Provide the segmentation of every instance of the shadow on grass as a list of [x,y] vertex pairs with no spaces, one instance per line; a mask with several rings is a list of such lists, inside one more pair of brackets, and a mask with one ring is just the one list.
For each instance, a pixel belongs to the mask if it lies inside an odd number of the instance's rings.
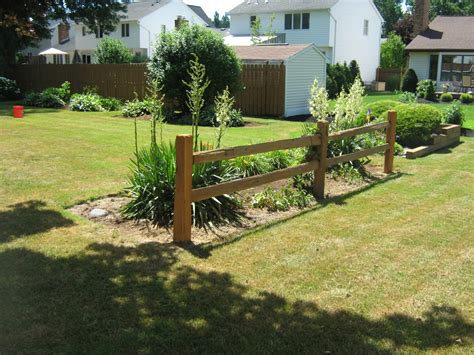
[[174,247],[152,243],[134,247],[121,247],[108,244],[93,244],[82,254],[70,257],[54,258],[26,249],[11,249],[0,253],[0,280],[9,286],[0,288],[0,348],[6,353],[40,352],[51,353],[219,353],[224,352],[247,353],[324,353],[390,353],[403,346],[412,351],[426,350],[431,351],[450,346],[461,348],[472,340],[474,326],[463,317],[459,310],[448,305],[432,307],[418,319],[399,313],[388,314],[378,319],[370,319],[361,314],[346,310],[330,311],[304,301],[289,301],[277,295],[266,292],[250,295],[247,286],[235,282],[230,274],[214,271],[208,272],[178,263],[178,250]]
[[277,220],[248,230],[224,241],[205,245],[195,245],[192,243],[186,243],[180,244],[180,247],[197,257],[203,258],[207,258],[211,256],[213,250],[223,247],[236,242],[251,234],[269,229],[304,215],[308,214],[332,204],[341,205],[345,205],[347,200],[355,196],[365,192],[377,186],[409,174],[400,172],[396,172],[383,178],[372,177],[374,181],[363,187],[345,194],[324,199],[325,200],[318,200],[318,204],[311,208],[303,210],[288,217]]
[[0,243],[8,242],[20,237],[24,237],[47,231],[54,228],[70,226],[74,224],[73,221],[62,216],[59,212],[49,209],[43,208],[47,205],[41,201],[35,200],[8,206],[9,210],[0,211]]
[[[427,155],[428,156],[431,154],[449,154],[454,153],[453,149],[465,143],[462,141],[458,142],[457,142],[439,150],[433,152]],[[421,158],[423,158],[422,156]],[[419,159],[418,157],[417,159]]]

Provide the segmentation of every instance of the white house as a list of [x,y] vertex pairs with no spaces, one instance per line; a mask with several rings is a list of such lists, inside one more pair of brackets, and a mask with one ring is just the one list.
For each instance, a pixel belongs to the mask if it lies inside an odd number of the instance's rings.
[[23,52],[28,55],[36,55],[48,48],[54,48],[69,54],[63,56],[59,55],[48,58],[48,62],[62,64],[72,63],[76,51],[82,63],[94,63],[94,52],[102,38],[108,36],[122,40],[134,55],[149,56],[156,36],[163,32],[174,30],[181,21],[187,21],[188,23],[209,26],[209,19],[199,7],[186,5],[182,0],[142,0],[127,4],[128,11],[122,14],[122,18],[112,33],[106,34],[100,29],[93,34],[84,24],[68,23],[70,24],[55,23],[51,24],[52,38],[41,41],[38,48],[28,48]]
[[[286,117],[309,114],[309,108],[310,90],[315,78],[324,87],[326,83],[326,57],[314,44],[298,45],[283,45],[276,45],[238,46],[234,47],[237,55],[241,60],[243,64],[275,65],[282,65],[285,67],[284,88],[284,94],[282,100],[284,104],[283,111],[283,116]],[[252,85],[252,82],[246,83],[244,81],[244,86]],[[268,102],[262,102],[263,106],[267,106]],[[273,81],[272,85],[276,85]]]
[[323,52],[331,63],[356,60],[359,64],[363,81],[368,83],[375,80],[376,69],[379,65],[381,33],[383,19],[372,0],[246,0],[229,12],[231,19],[230,32],[232,36],[249,36],[251,32],[251,27],[256,18],[261,18],[261,33],[274,32],[285,42],[292,44],[304,44],[313,43]]

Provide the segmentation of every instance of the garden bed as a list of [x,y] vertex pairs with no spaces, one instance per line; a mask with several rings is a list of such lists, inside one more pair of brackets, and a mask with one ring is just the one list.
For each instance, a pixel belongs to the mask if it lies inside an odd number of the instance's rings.
[[[145,221],[136,222],[124,218],[120,212],[121,208],[128,203],[129,199],[123,196],[108,196],[103,198],[73,206],[68,211],[111,229],[129,237],[133,237],[135,242],[145,243],[150,242],[170,243],[173,241],[172,228],[154,227]],[[253,195],[264,190],[268,186],[277,189],[284,187],[289,181],[283,180],[274,183],[245,191],[241,194],[245,212],[245,216],[240,226],[222,226],[213,230],[209,229],[193,228],[193,244],[203,244],[225,240],[231,237],[264,225],[287,219],[309,209],[314,208],[318,203],[315,199],[306,209],[291,208],[286,211],[271,212],[266,209],[253,208],[250,203]],[[386,177],[382,166],[366,165],[367,174],[362,180],[348,181],[342,178],[333,178],[328,175],[326,176],[327,196],[329,200],[364,188]]]
[[456,144],[460,142],[461,130],[461,126],[458,125],[442,124],[439,130],[432,137],[432,143],[431,145],[416,147],[418,148],[408,149],[406,152],[406,158],[409,159],[416,159],[416,158],[428,155],[430,153],[452,145]]

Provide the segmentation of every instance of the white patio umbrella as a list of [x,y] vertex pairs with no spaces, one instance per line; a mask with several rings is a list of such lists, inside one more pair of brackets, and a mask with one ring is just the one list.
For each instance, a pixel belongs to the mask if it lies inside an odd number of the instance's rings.
[[69,53],[62,51],[55,48],[51,48],[39,53],[39,55],[65,55]]

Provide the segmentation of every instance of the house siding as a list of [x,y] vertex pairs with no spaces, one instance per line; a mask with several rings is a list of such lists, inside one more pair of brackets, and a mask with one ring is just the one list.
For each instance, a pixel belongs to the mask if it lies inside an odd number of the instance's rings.
[[[335,25],[335,40],[336,44],[334,61],[341,63],[345,62],[349,63],[352,60],[356,60],[360,68],[362,80],[367,83],[374,81],[376,76],[376,70],[380,63],[380,51],[382,22],[371,0],[341,0],[331,8],[331,13],[337,22]],[[363,31],[364,27],[364,20],[369,20],[369,30],[368,35],[364,35]]]
[[[326,47],[330,46],[330,18],[328,10],[323,10],[319,11],[310,11],[310,29],[290,30],[285,30],[285,13],[292,13],[291,11],[283,13],[276,13],[272,28],[273,31],[277,33],[286,33],[286,41],[291,44],[306,44],[313,43],[317,45]],[[232,15],[231,20],[230,33],[233,35],[250,35],[251,31],[250,22],[250,14],[246,15]],[[264,14],[259,15],[261,22],[261,30],[262,34],[268,32],[271,20],[273,14]]]
[[414,70],[419,80],[424,80],[429,78],[429,74],[430,58],[431,53],[425,52],[411,52],[409,58],[409,67]]
[[308,49],[289,60],[286,64],[286,82],[285,105],[285,117],[300,115],[309,114],[309,108],[310,90],[315,78],[319,81],[320,85],[325,86],[326,82],[326,65],[325,60],[321,54],[314,48],[308,48]]

